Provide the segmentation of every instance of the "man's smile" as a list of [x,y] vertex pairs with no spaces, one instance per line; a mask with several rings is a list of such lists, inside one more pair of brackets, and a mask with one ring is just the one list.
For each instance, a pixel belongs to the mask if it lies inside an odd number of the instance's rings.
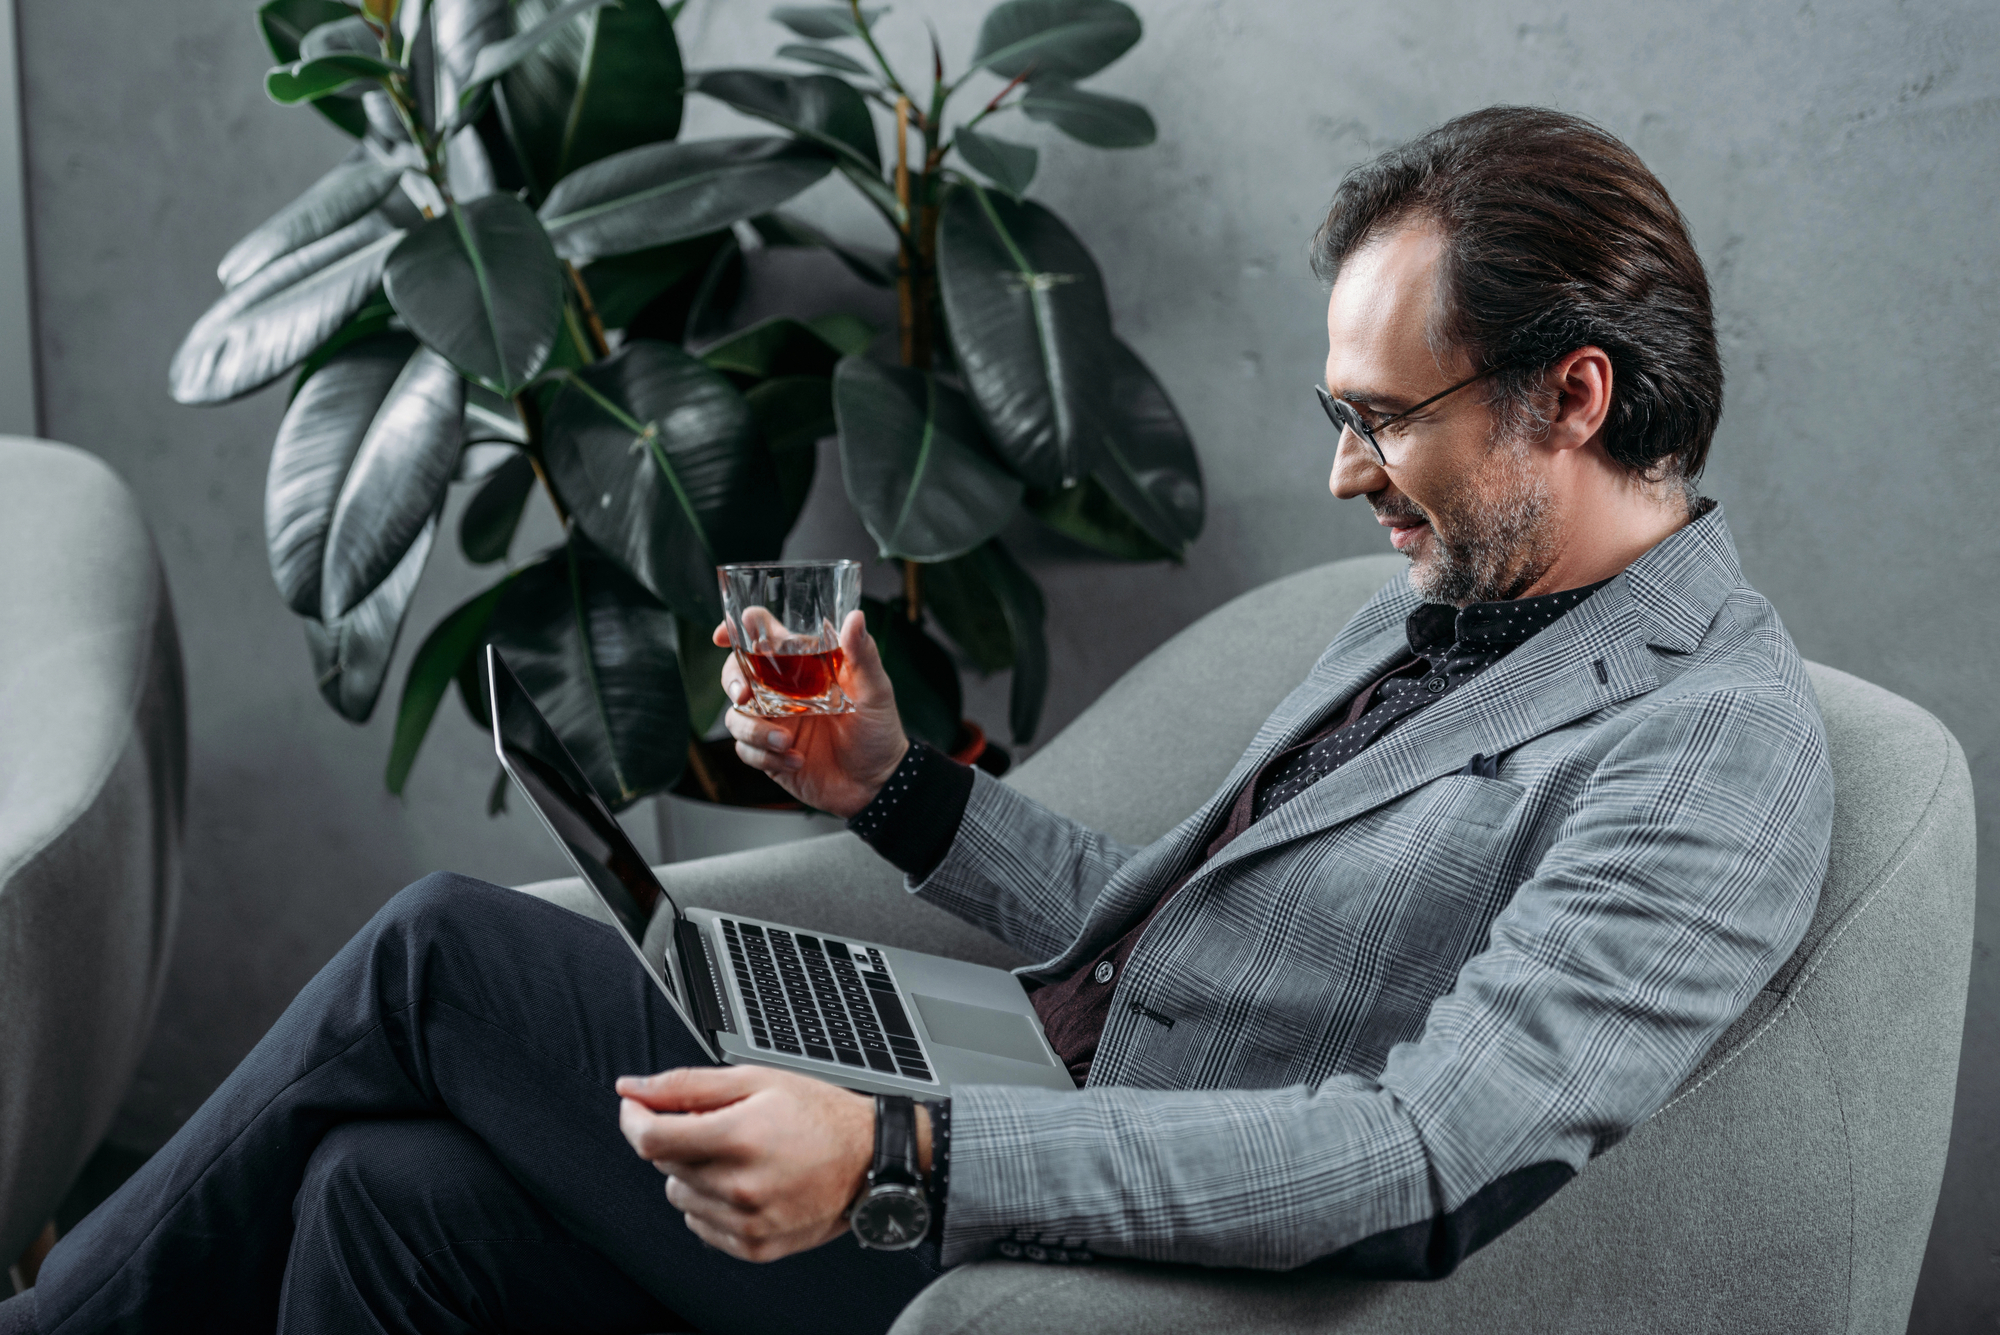
[[1384,516],[1377,521],[1390,528],[1392,545],[1399,551],[1405,551],[1415,544],[1430,527],[1428,521],[1420,519],[1394,518]]

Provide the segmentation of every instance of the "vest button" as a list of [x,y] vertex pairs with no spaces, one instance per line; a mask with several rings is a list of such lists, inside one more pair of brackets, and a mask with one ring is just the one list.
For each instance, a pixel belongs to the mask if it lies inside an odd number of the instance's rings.
[[1115,965],[1108,959],[1099,962],[1092,973],[1096,982],[1100,984],[1107,984],[1112,981],[1115,974]]
[[1423,684],[1426,691],[1434,695],[1441,693],[1445,690],[1447,682],[1444,676],[1435,674],[1425,679]]

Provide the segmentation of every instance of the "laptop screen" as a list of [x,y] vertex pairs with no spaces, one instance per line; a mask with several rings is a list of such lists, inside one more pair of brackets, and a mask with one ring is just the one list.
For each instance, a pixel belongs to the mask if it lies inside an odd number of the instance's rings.
[[675,918],[681,917],[678,907],[655,878],[645,860],[497,651],[488,645],[494,743],[507,767],[616,917],[635,946],[639,945],[663,900]]

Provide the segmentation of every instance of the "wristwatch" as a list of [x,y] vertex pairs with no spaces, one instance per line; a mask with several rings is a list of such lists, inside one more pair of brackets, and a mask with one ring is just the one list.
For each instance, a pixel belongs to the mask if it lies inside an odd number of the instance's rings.
[[879,1250],[907,1250],[920,1244],[930,1229],[931,1215],[919,1166],[915,1105],[912,1098],[877,1094],[874,1157],[865,1185],[849,1209],[850,1226],[861,1247]]

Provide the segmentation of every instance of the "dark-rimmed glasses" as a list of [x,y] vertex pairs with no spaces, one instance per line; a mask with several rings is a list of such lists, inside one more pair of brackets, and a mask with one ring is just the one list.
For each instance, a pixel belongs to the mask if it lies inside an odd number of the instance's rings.
[[1384,468],[1391,465],[1376,433],[1389,426],[1410,416],[1467,386],[1514,367],[1519,363],[1506,363],[1481,372],[1442,391],[1403,411],[1383,419],[1372,427],[1367,424],[1354,404],[1331,395],[1323,385],[1317,384],[1313,387],[1328,418],[1338,430],[1351,430],[1372,448]]

